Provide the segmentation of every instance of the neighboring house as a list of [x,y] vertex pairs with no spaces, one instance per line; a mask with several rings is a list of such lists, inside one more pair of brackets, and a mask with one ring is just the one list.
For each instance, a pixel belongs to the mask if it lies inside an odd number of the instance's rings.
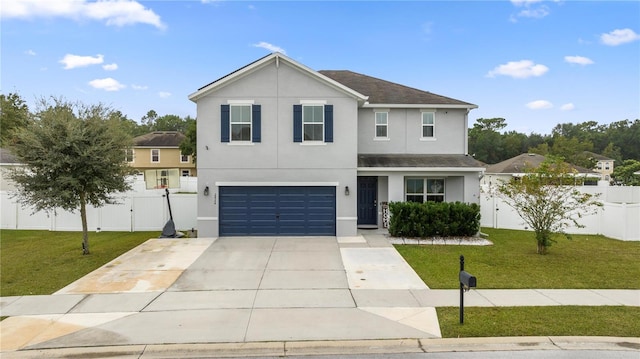
[[584,153],[589,157],[587,158],[593,159],[597,161],[595,166],[594,171],[601,175],[601,180],[606,181],[610,181],[613,173],[614,167],[614,162],[615,160],[602,155],[587,151]]
[[197,104],[198,162],[198,230],[200,236],[318,235],[341,236],[356,236],[358,227],[374,228],[383,226],[383,203],[393,201],[455,201],[479,203],[479,179],[485,169],[467,153],[468,114],[476,105],[348,71],[315,71],[279,53],[273,53],[239,69],[197,90],[188,97]]
[[[521,177],[525,175],[527,171],[536,168],[545,160],[545,156],[531,153],[524,153],[496,164],[488,165],[481,183],[484,188],[490,188],[492,184],[496,184],[495,180],[507,181],[515,177]],[[587,168],[570,164],[571,168],[576,171],[576,178],[581,179],[580,184],[585,180],[597,180],[601,175]]]
[[4,148],[0,148],[0,190],[3,191],[15,190],[15,183],[8,178],[8,172],[14,167],[21,165],[15,155],[8,150]]
[[179,146],[186,136],[181,133],[176,131],[156,131],[133,138],[133,149],[128,149],[126,153],[126,159],[130,166],[144,174],[146,185],[148,189],[157,188],[176,188],[180,187],[179,176],[197,176],[196,166],[190,155],[182,155]]

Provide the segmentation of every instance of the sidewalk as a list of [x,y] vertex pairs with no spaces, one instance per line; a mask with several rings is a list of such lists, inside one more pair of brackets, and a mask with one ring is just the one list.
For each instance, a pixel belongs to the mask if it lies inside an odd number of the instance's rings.
[[[237,353],[259,351],[260,355],[291,355],[298,347],[303,352],[339,350],[343,352],[382,350],[386,352],[419,350],[451,341],[442,339],[435,307],[459,306],[459,290],[430,290],[382,235],[372,234],[355,237],[152,239],[52,295],[11,297],[0,297],[1,316],[11,316],[0,323],[0,348],[3,357],[19,357],[58,356],[57,351],[81,353],[119,353],[126,357],[140,357],[141,350],[148,357],[183,351],[194,352]],[[465,306],[625,305],[640,306],[640,290],[492,290],[478,289],[465,293]],[[634,338],[603,339],[606,347],[640,349]],[[522,339],[486,338],[483,345],[496,340],[508,343]],[[548,338],[542,338],[539,345],[557,345]]]

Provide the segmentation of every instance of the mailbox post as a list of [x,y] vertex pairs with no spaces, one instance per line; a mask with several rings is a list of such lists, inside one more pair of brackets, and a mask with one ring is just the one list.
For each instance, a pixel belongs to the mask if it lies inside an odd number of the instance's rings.
[[476,277],[472,275],[464,270],[464,257],[462,254],[460,257],[460,270],[459,274],[460,288],[460,324],[464,324],[464,292],[469,290],[471,288],[476,287],[477,283]]

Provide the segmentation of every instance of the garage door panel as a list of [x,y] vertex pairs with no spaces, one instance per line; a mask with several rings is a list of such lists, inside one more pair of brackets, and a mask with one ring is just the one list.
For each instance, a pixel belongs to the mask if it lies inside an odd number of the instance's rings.
[[220,187],[220,236],[247,235],[335,235],[335,218],[336,214],[335,187]]

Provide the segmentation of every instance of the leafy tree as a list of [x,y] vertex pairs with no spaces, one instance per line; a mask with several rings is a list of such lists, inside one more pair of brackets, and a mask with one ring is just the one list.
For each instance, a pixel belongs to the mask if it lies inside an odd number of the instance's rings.
[[29,110],[24,100],[16,93],[9,93],[8,95],[0,94],[0,128],[2,132],[0,134],[0,146],[6,146],[9,144],[13,130],[19,128],[23,127],[27,124],[29,116]]
[[184,155],[191,155],[194,163],[196,162],[197,152],[197,126],[196,121],[188,117],[187,119],[188,123],[187,124],[187,128],[185,134],[185,138],[180,145],[181,153]]
[[614,171],[612,175],[615,182],[623,185],[632,186],[640,186],[640,175],[633,174],[640,171],[640,162],[632,159],[627,159],[622,164],[614,166]]
[[502,143],[502,135],[498,132],[507,126],[504,118],[493,118],[489,119],[479,118],[469,131],[469,151],[477,160],[491,164],[501,162],[504,158]]
[[20,202],[33,206],[35,210],[54,210],[61,208],[72,212],[79,209],[83,228],[83,254],[90,254],[89,248],[86,207],[88,204],[98,207],[116,202],[112,196],[112,192],[122,192],[131,188],[125,177],[132,170],[124,160],[124,150],[130,143],[130,137],[122,131],[119,120],[114,119],[112,110],[101,105],[86,105],[79,103],[71,103],[62,99],[54,99],[50,102],[42,99],[34,119],[15,132],[15,142],[12,148],[13,152],[25,166],[13,170],[10,174],[11,179],[16,182],[17,188],[16,196]]
[[520,215],[524,222],[534,230],[537,243],[537,254],[546,254],[553,241],[552,234],[562,234],[569,238],[571,237],[564,231],[571,223],[579,228],[585,227],[577,221],[584,215],[594,211],[602,205],[594,195],[580,192],[575,186],[571,185],[574,180],[573,173],[570,166],[557,157],[550,156],[537,168],[527,170],[527,174],[521,178],[501,183],[498,188],[497,194]]

